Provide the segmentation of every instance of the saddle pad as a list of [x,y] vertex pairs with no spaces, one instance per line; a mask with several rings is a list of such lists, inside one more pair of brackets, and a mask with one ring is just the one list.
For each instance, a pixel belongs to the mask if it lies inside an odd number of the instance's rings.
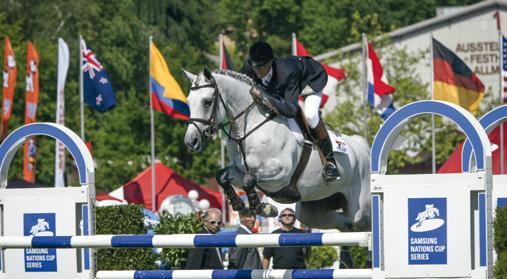
[[[347,153],[347,147],[345,142],[341,136],[337,134],[332,131],[328,130],[328,133],[332,143],[334,152]],[[291,118],[287,118],[288,122],[289,129],[291,130],[293,134],[296,138],[297,142],[302,145],[304,141],[304,138],[298,124],[296,123],[295,119]]]
[[328,130],[328,133],[332,143],[334,152],[345,153],[346,155],[347,151],[347,147],[346,143],[342,137],[341,135],[337,134],[332,131]]

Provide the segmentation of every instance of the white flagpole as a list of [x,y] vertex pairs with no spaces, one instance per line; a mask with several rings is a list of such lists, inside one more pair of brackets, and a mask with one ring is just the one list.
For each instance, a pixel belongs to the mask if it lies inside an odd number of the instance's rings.
[[[500,74],[499,102],[499,106],[503,105],[504,101],[504,89],[505,83],[503,79],[504,79],[504,66],[503,47],[504,49],[503,42],[503,35],[501,30],[498,30],[499,36],[499,50]],[[500,174],[504,174],[504,135],[503,122],[505,121],[501,121],[500,126]],[[498,14],[498,18],[500,16],[499,12]]]
[[297,56],[297,50],[296,39],[296,35],[293,31],[292,36],[292,55]]
[[155,172],[155,137],[154,120],[154,116],[152,98],[151,93],[152,95],[151,78],[151,55],[152,36],[149,36],[149,63],[148,70],[149,76],[148,80],[149,86],[150,111],[150,116],[151,138],[151,185],[152,207],[152,211],[155,212],[156,210],[156,203]]
[[[69,50],[67,45],[63,39],[59,37],[58,42],[58,63],[57,86],[57,95],[56,122],[57,124],[64,125],[65,123],[65,106],[64,91],[66,78],[69,66]],[[65,147],[61,142],[57,140],[55,147],[55,177],[54,181],[55,187],[64,187],[65,185],[64,175],[65,167]]]
[[[220,162],[222,170],[225,166],[225,147],[223,139],[223,133],[219,131],[220,148],[221,152],[221,160]],[[223,60],[223,56],[224,52],[223,47],[223,35],[219,33],[219,67],[220,69],[224,69]],[[227,220],[226,215],[227,203],[225,195],[223,191],[222,187],[220,187],[221,198],[222,202],[222,220],[226,221]]]
[[364,88],[363,97],[363,113],[364,133],[364,137],[367,141],[368,139],[368,120],[367,113],[368,91],[368,68],[367,64],[368,56],[368,41],[366,36],[363,32],[362,35],[362,45],[363,49],[362,54],[363,70],[362,68],[363,74],[363,84]]
[[80,72],[79,76],[80,88],[79,86],[80,92],[80,120],[81,128],[80,130],[81,134],[81,138],[84,142],[85,140],[85,135],[84,128],[85,130],[84,117],[84,97],[83,80],[83,76],[82,61],[83,57],[82,52],[83,52],[82,45],[83,39],[81,35],[79,37],[79,74]]
[[[436,146],[435,139],[435,118],[434,114],[431,114],[431,125],[432,147],[432,173],[435,174],[436,172],[436,149],[435,144]],[[430,38],[430,59],[431,63],[430,72],[430,87],[432,99],[434,99],[434,87],[433,66],[434,68],[433,61],[433,36],[431,33]]]

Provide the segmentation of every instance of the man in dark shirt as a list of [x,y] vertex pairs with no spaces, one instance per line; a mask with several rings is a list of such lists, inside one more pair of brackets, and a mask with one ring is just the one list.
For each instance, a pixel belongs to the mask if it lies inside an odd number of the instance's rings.
[[274,58],[272,49],[270,45],[264,42],[257,42],[250,47],[249,56],[249,61],[242,70],[242,72],[253,79],[257,86],[269,94],[263,94],[254,87],[251,92],[252,97],[261,103],[273,113],[277,113],[289,118],[295,118],[301,109],[298,104],[298,98],[302,93],[304,88],[308,86],[311,90],[305,97],[304,111],[313,140],[325,157],[326,161],[323,173],[325,181],[332,181],[340,178],[340,174],[338,170],[331,141],[324,123],[320,117],[319,108],[322,96],[322,91],[327,82],[327,75],[322,65],[310,57],[301,57],[291,56],[283,58]]
[[[310,247],[265,247],[263,253],[263,258],[262,265],[264,269],[269,269],[270,259],[273,258],[273,269],[306,269],[305,259],[309,253]],[[279,221],[283,226],[271,233],[302,233],[303,231],[293,226],[295,222],[295,216],[294,211],[290,208],[286,208],[279,214]]]
[[[187,260],[186,264],[185,269],[223,269],[223,265],[221,256],[219,248],[212,247],[210,248],[200,248],[192,249],[188,252],[187,256]],[[222,225],[222,215],[220,210],[215,208],[209,208],[205,213],[203,217],[204,222],[202,230],[197,233],[200,234],[213,234],[217,233],[220,229]]]

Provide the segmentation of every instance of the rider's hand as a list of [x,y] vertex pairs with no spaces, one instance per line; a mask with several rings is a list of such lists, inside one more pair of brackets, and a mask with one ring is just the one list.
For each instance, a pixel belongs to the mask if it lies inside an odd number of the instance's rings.
[[254,87],[252,87],[250,91],[250,93],[255,102],[260,103],[261,103],[262,98],[262,94],[260,90],[258,88]]

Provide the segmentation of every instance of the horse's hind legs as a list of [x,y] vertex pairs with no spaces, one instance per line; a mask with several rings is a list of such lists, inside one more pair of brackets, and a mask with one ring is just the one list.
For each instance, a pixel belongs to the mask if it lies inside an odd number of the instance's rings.
[[222,169],[217,173],[216,178],[218,183],[222,188],[223,189],[226,196],[235,211],[241,212],[247,210],[248,210],[245,205],[244,203],[235,191],[231,183],[231,179],[229,176],[228,170],[229,169],[226,168]]
[[244,177],[244,186],[243,188],[246,192],[249,204],[249,208],[251,213],[256,215],[260,215],[264,217],[274,217],[278,215],[278,211],[275,206],[268,203],[261,203],[261,202],[257,193],[255,190],[255,187],[257,183],[256,177],[250,174],[246,174]]

